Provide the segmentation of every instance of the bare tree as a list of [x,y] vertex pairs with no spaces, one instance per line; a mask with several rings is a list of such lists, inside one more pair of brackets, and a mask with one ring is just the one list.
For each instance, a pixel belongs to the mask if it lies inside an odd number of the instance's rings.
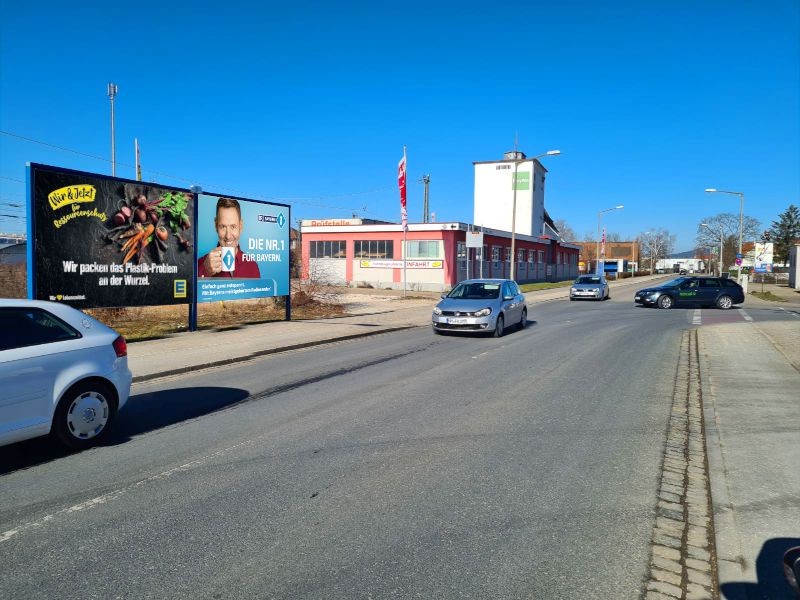
[[[707,228],[698,223],[695,241],[697,246],[711,248],[717,252],[720,244],[720,235],[722,235],[723,243],[723,255],[717,258],[722,266],[721,272],[725,270],[727,265],[733,264],[735,255],[738,251],[739,229],[739,214],[727,213],[721,213],[714,216],[704,218],[701,222],[709,226]],[[742,220],[743,240],[752,240],[761,237],[761,223],[756,219],[745,215]]]
[[570,225],[563,219],[558,219],[554,221],[554,223],[556,228],[559,232],[562,240],[567,241],[575,241],[578,239],[577,235]]
[[652,275],[656,263],[660,260],[665,258],[673,251],[675,242],[675,235],[671,234],[665,229],[654,229],[648,232],[643,233],[638,236],[643,251],[649,259],[650,265],[650,271]]

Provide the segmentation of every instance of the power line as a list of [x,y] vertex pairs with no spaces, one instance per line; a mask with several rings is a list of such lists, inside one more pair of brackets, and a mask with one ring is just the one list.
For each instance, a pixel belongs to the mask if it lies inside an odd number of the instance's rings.
[[[389,190],[393,186],[387,186],[372,190],[319,196],[297,197],[288,197],[264,196],[252,195],[245,191],[227,188],[228,193],[256,199],[286,202],[350,212],[357,210],[352,207],[344,207],[320,203],[315,201],[331,198],[343,198],[366,195]],[[11,132],[0,130],[0,134],[47,147],[108,163],[112,163],[109,159],[24,136]],[[144,172],[161,177],[196,185],[198,181],[185,178],[149,169],[143,169]],[[224,190],[225,186],[217,186],[205,182],[201,187],[208,188],[218,187]],[[116,164],[126,167],[132,167],[132,165],[116,161]],[[0,178],[20,182],[20,180],[0,176]]]

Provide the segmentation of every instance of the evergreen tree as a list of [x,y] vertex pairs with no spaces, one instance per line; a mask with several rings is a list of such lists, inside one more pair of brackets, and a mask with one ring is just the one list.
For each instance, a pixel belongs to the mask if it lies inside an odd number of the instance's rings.
[[800,240],[800,209],[792,204],[787,210],[779,215],[779,221],[773,221],[770,232],[774,246],[773,251],[774,261],[777,263],[788,263],[789,259],[790,248]]

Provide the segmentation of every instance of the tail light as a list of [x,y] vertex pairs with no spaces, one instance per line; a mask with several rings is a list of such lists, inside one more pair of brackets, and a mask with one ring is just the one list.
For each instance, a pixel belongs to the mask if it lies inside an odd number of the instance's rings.
[[126,341],[124,337],[120,335],[113,341],[112,345],[117,357],[123,357],[127,356],[127,345]]

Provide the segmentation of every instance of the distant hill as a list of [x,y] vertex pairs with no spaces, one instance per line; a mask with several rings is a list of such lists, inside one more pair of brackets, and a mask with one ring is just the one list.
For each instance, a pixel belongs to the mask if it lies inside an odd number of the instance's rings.
[[669,255],[667,258],[676,258],[674,259],[683,258],[694,258],[695,256],[695,251],[693,250],[688,250],[690,251],[686,251]]

